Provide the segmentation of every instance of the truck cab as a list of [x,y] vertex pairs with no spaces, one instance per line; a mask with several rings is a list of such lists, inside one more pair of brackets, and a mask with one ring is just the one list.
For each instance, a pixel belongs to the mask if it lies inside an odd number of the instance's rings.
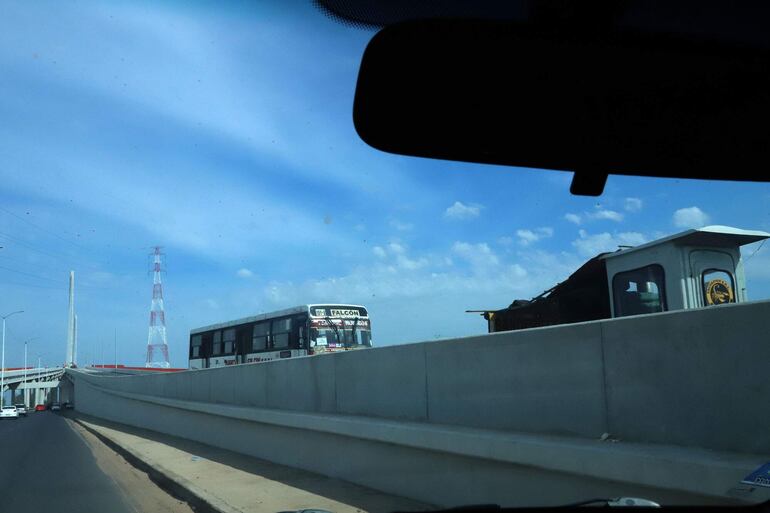
[[517,300],[505,309],[480,311],[487,321],[489,332],[504,331],[527,328],[695,308],[748,301],[744,271],[740,250],[741,246],[770,238],[770,233],[723,226],[709,226],[697,229],[692,229],[637,246],[598,255],[587,262],[567,279],[532,300]]

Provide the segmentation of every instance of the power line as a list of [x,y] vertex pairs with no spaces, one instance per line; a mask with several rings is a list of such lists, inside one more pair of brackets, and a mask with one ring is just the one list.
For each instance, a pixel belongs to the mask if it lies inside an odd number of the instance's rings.
[[[0,266],[0,269],[2,269],[19,274],[45,280],[54,283],[62,283],[58,280],[20,271],[2,266]],[[89,290],[117,290],[120,288],[113,286],[101,286],[85,283],[80,283],[79,287]],[[7,284],[25,287],[47,288],[53,290],[67,290],[67,287],[46,287],[39,285],[25,283],[11,282],[6,282]],[[70,271],[62,271],[66,273]]]
[[66,287],[57,287],[40,285],[34,284],[13,282],[3,281],[1,283],[4,285],[16,286],[26,288],[35,288],[52,290],[63,291],[67,291]]
[[60,236],[56,233],[43,228],[20,216],[4,208],[0,207],[0,211],[2,211],[36,228],[76,247],[82,250],[87,250],[83,247],[70,240]]
[[[8,260],[28,266],[39,266],[38,262],[32,262],[25,260],[15,258],[0,254],[0,258]],[[45,265],[46,269],[51,270],[68,273],[71,269],[62,267],[54,267],[49,265]]]
[[[54,259],[66,261],[72,264],[76,261],[71,257],[60,254],[56,254],[38,249],[30,243],[16,237],[0,231],[0,236],[10,240],[30,250]],[[81,260],[76,266],[84,266],[93,270],[102,271],[98,267],[83,263]]]
[[61,255],[53,254],[36,248],[27,242],[22,240],[3,232],[0,232],[0,237],[4,237],[19,244],[24,247],[31,250],[50,257],[60,259],[66,259]]
[[51,285],[40,284],[34,283],[28,283],[14,281],[10,281],[4,278],[3,277],[1,282],[0,280],[0,284],[4,285],[20,287],[21,288],[33,288],[53,290],[62,291],[67,291],[66,287],[58,287]]
[[764,239],[757,248],[758,249],[754,250],[750,256],[748,256],[744,262],[745,264],[749,260],[760,251],[767,240],[768,239]]
[[50,278],[22,271],[15,270],[7,267],[1,266],[0,265],[0,269],[1,269],[19,274],[29,276],[31,277],[48,281],[55,283],[59,283],[58,281]]

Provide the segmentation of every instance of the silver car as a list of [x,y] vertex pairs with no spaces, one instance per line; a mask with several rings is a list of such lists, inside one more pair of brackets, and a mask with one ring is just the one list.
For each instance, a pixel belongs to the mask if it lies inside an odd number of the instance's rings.
[[27,414],[27,410],[25,405],[23,404],[15,404],[14,406],[16,407],[17,411],[20,416],[26,416]]

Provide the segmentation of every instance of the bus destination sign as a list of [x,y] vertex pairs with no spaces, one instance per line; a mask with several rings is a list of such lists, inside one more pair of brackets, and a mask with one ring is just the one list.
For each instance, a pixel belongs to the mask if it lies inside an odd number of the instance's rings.
[[315,317],[323,317],[328,316],[338,318],[354,318],[364,316],[366,316],[366,312],[361,309],[355,308],[351,308],[319,307],[314,307],[312,312]]

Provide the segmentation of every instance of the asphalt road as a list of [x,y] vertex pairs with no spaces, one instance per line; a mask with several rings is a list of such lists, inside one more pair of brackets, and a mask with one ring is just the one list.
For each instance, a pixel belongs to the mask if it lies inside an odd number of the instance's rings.
[[0,511],[25,513],[49,511],[59,513],[113,512],[118,513],[131,513],[135,511],[128,504],[121,491],[112,479],[100,470],[87,444],[57,413],[47,411],[31,413],[17,420],[7,419],[0,420]]

